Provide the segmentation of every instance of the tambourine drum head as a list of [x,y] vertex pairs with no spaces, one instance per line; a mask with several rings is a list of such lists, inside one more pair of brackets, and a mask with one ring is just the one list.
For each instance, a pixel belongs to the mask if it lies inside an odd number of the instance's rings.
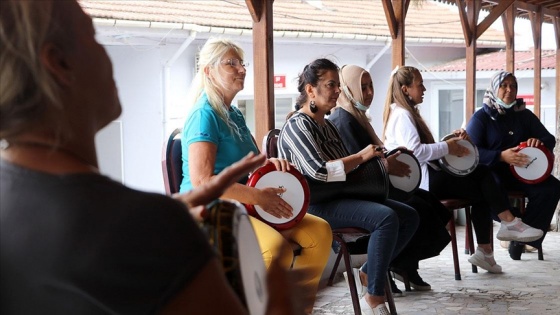
[[536,147],[526,147],[518,151],[528,156],[530,162],[527,166],[523,167],[511,166],[511,169],[515,177],[517,177],[520,181],[531,184],[539,183],[545,180],[550,176],[552,169],[553,159],[549,159],[548,150],[546,147],[542,148]]
[[407,176],[400,177],[393,175],[389,175],[389,179],[393,187],[404,191],[409,192],[413,191],[418,188],[421,178],[421,172],[417,161],[413,156],[406,152],[402,152],[396,159],[410,166],[411,173]]
[[287,172],[277,171],[273,164],[267,164],[254,172],[248,180],[247,185],[260,189],[271,187],[279,188],[280,186],[287,189],[280,197],[292,207],[293,211],[292,216],[288,218],[279,218],[272,215],[263,210],[260,206],[256,205],[252,206],[248,204],[247,209],[250,214],[255,216],[264,221],[268,224],[278,229],[287,229],[292,227],[301,221],[307,210],[309,203],[309,188],[306,180],[297,170],[293,169]]
[[469,149],[469,154],[465,156],[459,157],[449,154],[440,159],[439,161],[442,168],[454,175],[461,176],[465,176],[471,173],[475,169],[478,164],[479,160],[479,155],[477,147],[473,145],[470,141],[462,139],[458,141],[459,144]]
[[254,231],[247,215],[243,215],[239,217],[237,233],[238,252],[240,261],[240,269],[245,295],[246,303],[250,314],[255,314],[264,315],[266,312],[268,297],[266,282],[266,270],[258,242]]

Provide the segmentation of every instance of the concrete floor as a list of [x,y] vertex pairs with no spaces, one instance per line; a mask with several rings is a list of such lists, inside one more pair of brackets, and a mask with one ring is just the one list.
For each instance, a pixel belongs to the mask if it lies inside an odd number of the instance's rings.
[[[491,274],[479,268],[479,273],[471,273],[471,266],[467,260],[469,256],[464,253],[464,226],[458,226],[457,231],[459,254],[462,280],[454,280],[454,273],[452,253],[450,245],[437,257],[421,261],[419,273],[432,287],[431,291],[416,291],[406,292],[406,297],[396,297],[395,301],[398,314],[556,314],[560,314],[560,233],[549,231],[543,245],[544,261],[538,261],[536,252],[523,253],[520,261],[513,261],[509,256],[507,250],[501,247],[498,240],[494,238],[496,262],[503,267],[503,274]],[[318,293],[313,314],[354,314],[350,293],[341,273],[339,273],[332,288],[323,286]],[[365,257],[355,256],[353,263],[359,265]],[[400,289],[404,291],[404,284],[396,280]],[[500,226],[494,223],[494,234]],[[328,270],[333,267],[329,263]]]

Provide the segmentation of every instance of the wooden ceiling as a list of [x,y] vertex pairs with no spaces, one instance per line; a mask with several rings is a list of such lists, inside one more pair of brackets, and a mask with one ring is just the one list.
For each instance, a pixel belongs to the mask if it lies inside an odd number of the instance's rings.
[[[517,9],[517,15],[518,17],[530,19],[530,14],[535,13],[541,8],[543,15],[543,22],[548,23],[553,23],[554,19],[560,19],[560,0],[518,0],[514,2]],[[482,0],[482,9],[486,11],[490,11],[499,4],[500,0]],[[458,1],[464,2],[469,0],[436,0],[443,3],[456,5]]]

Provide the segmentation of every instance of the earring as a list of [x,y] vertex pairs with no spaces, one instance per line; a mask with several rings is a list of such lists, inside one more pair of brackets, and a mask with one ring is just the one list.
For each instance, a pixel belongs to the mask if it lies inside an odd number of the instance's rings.
[[409,100],[412,100],[412,96],[408,95],[407,96]]
[[315,101],[310,101],[310,110],[312,113],[316,113],[318,110],[317,105],[316,107]]

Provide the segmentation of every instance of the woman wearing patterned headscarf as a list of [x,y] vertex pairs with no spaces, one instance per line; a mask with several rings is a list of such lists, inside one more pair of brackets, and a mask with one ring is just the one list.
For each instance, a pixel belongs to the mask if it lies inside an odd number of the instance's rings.
[[448,154],[459,156],[465,154],[462,149],[469,150],[455,142],[462,138],[469,139],[468,133],[462,129],[454,132],[456,137],[444,141],[436,142],[426,123],[419,112],[418,105],[422,103],[425,90],[422,75],[416,67],[404,66],[394,70],[390,77],[384,111],[384,141],[386,148],[391,149],[404,146],[413,151],[421,166],[422,172],[422,180],[420,187],[430,191],[441,199],[453,198],[466,199],[472,203],[471,217],[475,231],[478,247],[473,255],[469,258],[468,262],[493,273],[502,273],[501,266],[497,264],[494,258],[490,231],[492,231],[492,214],[502,220],[496,236],[499,240],[510,241],[535,241],[542,237],[542,231],[526,224],[519,218],[512,214],[506,192],[496,182],[488,166],[480,164],[470,173],[465,176],[454,176],[434,166],[431,161],[437,160]]
[[[422,279],[418,273],[419,261],[425,259],[436,256],[445,248],[450,241],[450,237],[445,227],[450,218],[450,213],[432,193],[418,188],[410,198],[391,194],[389,197],[413,207],[418,213],[420,218],[420,224],[412,239],[398,256],[391,262],[391,267],[397,278],[403,279],[403,272],[407,273],[411,286],[418,291],[430,290],[431,286]],[[367,113],[374,96],[374,89],[370,73],[357,65],[344,65],[339,72],[339,78],[342,91],[337,101],[337,105],[329,118],[337,128],[346,147],[351,154],[357,153],[364,147],[370,144],[383,146],[370,123]],[[406,176],[410,171],[410,167],[395,158],[401,153],[396,153],[387,158],[389,174],[397,176]],[[397,296],[402,293],[393,282],[392,286],[393,294]],[[365,273],[361,269],[359,273]],[[362,279],[368,279],[364,275]]]
[[[522,102],[517,102],[518,83],[515,76],[511,72],[501,71],[493,76],[489,86],[485,93],[483,107],[474,114],[467,126],[467,131],[473,142],[479,147],[480,163],[490,166],[495,178],[508,190],[523,191],[529,200],[522,220],[527,224],[543,231],[543,237],[527,244],[537,248],[541,247],[556,207],[560,198],[560,181],[552,176],[537,184],[526,184],[516,179],[510,170],[510,165],[519,166],[526,166],[529,157],[518,151],[520,142],[527,142],[528,146],[535,147],[542,144],[552,151],[555,144],[555,137],[548,132],[537,116],[527,109]],[[509,246],[510,257],[515,260],[519,260],[524,247],[524,243],[516,242],[511,242]],[[516,216],[522,215],[515,212]]]

